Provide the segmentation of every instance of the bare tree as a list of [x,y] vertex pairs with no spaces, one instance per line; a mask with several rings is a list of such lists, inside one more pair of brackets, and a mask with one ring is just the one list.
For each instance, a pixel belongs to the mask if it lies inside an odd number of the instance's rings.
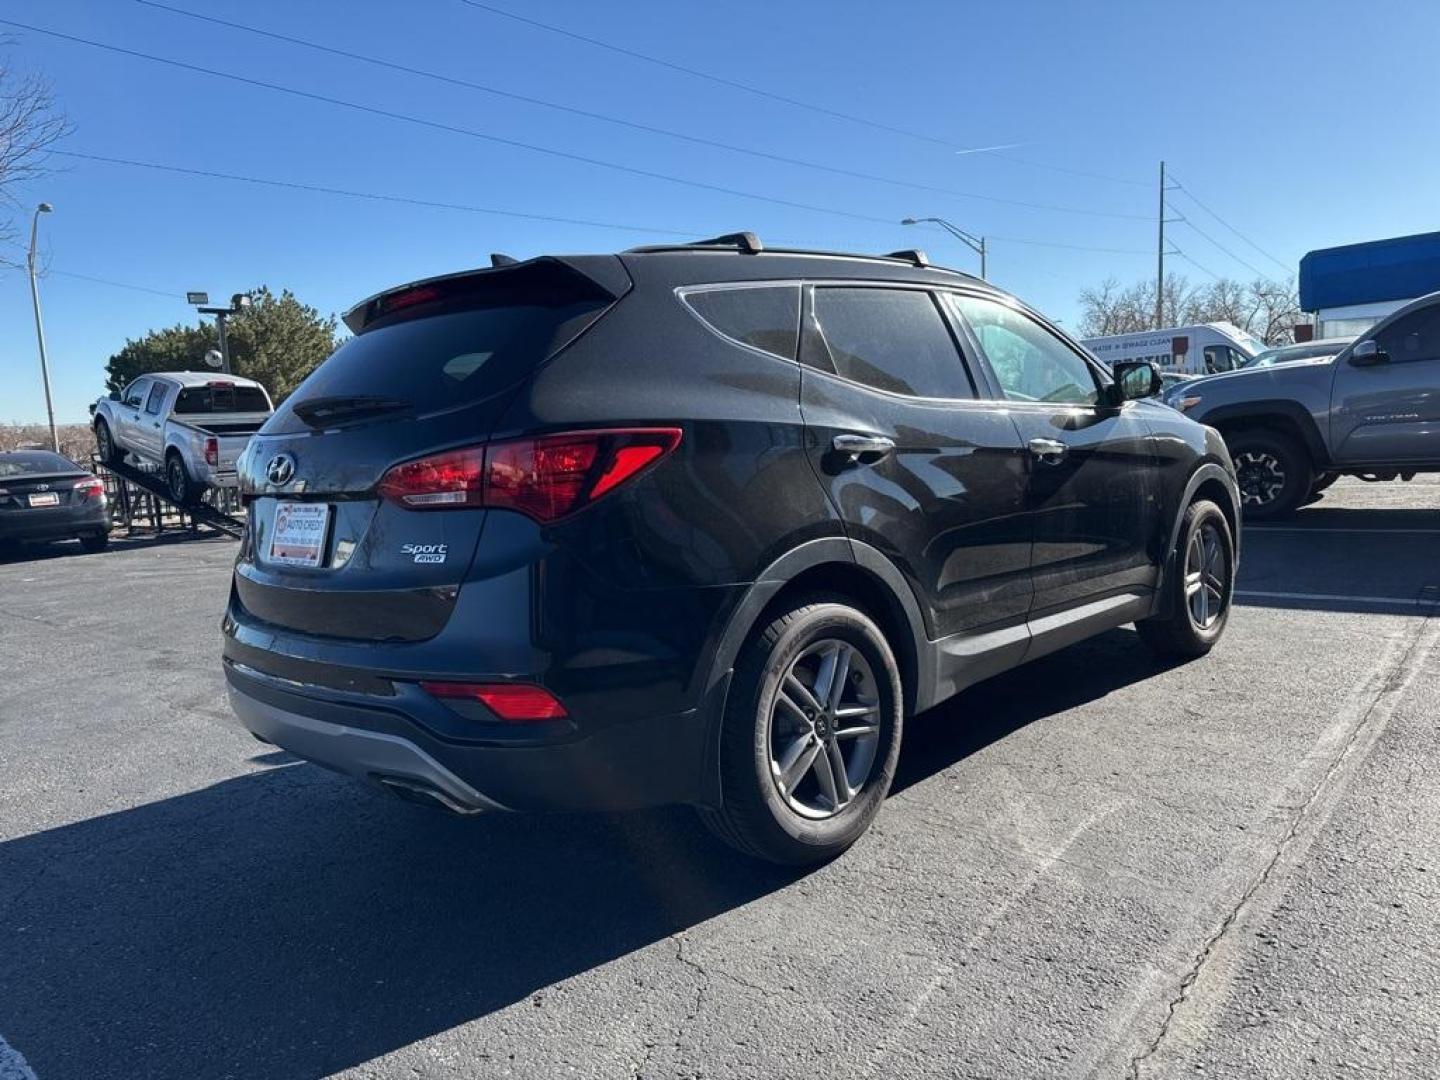
[[[48,84],[37,75],[20,73],[0,57],[0,199],[13,213],[22,207],[16,190],[47,172],[48,149],[70,131],[70,123],[57,107]],[[17,236],[8,214],[0,217],[0,240],[13,241]],[[12,45],[12,40],[0,37],[0,49]]]
[[[1182,276],[1166,276],[1162,298],[1163,325],[1169,327],[1221,321],[1231,322],[1269,344],[1284,344],[1292,340],[1293,325],[1303,317],[1295,295],[1294,279],[1279,281],[1259,279],[1247,285],[1232,279],[1221,279],[1208,286],[1194,287]],[[1079,329],[1082,336],[1091,337],[1154,330],[1155,283],[1148,280],[1124,288],[1112,277],[1096,288],[1087,288],[1078,296],[1082,311]]]

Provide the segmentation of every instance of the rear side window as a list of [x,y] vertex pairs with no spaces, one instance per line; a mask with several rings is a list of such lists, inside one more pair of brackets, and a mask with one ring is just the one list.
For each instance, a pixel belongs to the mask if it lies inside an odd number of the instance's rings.
[[181,390],[173,411],[178,414],[221,413],[229,412],[242,413],[263,413],[269,411],[270,405],[263,391],[256,386],[214,385],[187,387]]
[[147,414],[156,415],[160,413],[169,388],[163,383],[155,382],[151,388],[145,408]]
[[271,429],[282,434],[310,430],[294,409],[324,399],[374,398],[397,403],[421,415],[481,400],[513,384],[590,325],[606,307],[608,302],[594,298],[576,299],[572,296],[550,303],[538,294],[534,301],[478,307],[410,319],[367,330],[348,340],[305,380],[278,411]]
[[730,339],[788,360],[794,360],[798,334],[800,291],[798,286],[755,287],[710,289],[685,293],[683,300],[712,330]]
[[917,397],[951,399],[972,398],[975,394],[948,328],[931,295],[925,291],[876,288],[825,288],[815,289],[814,312],[823,340],[819,355],[806,360],[843,377],[877,389]]

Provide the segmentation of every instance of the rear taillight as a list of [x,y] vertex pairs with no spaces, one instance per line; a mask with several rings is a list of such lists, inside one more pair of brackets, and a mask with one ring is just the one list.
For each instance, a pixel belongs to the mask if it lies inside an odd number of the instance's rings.
[[677,428],[631,428],[581,431],[506,441],[433,455],[393,467],[380,479],[378,494],[409,509],[446,509],[462,507],[490,507],[516,510],[542,522],[554,521],[577,511],[641,472],[680,445],[681,430]]
[[218,466],[219,461],[218,448],[218,439],[212,436],[206,438],[204,448],[204,457],[207,464],[211,466]]
[[510,722],[535,722],[565,718],[568,714],[560,701],[542,687],[530,684],[508,683],[481,683],[422,681],[420,687],[434,697],[441,699],[474,701],[483,704],[503,720]]
[[74,485],[74,490],[81,499],[103,497],[105,490],[103,482],[98,477],[89,477],[78,481]]

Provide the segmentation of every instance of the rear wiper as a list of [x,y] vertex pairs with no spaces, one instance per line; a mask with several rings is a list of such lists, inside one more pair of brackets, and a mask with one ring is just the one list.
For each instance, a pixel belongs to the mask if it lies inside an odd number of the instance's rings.
[[406,410],[413,407],[411,402],[399,399],[364,395],[349,395],[313,398],[292,406],[292,412],[305,423],[313,427],[318,427],[341,420],[352,420]]

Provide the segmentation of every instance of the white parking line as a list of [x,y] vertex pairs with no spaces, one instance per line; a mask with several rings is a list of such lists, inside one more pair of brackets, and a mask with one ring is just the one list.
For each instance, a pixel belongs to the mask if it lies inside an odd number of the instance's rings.
[[4,1038],[0,1035],[0,1080],[38,1080],[34,1071],[30,1068],[23,1055],[9,1045]]
[[1236,590],[1234,594],[1237,598],[1326,602],[1345,602],[1389,606],[1418,612],[1433,606],[1416,599],[1388,597],[1268,591],[1250,590]]
[[1440,529],[1412,528],[1323,527],[1288,526],[1250,525],[1244,527],[1243,533],[1260,532],[1276,532],[1323,534],[1440,535]]

